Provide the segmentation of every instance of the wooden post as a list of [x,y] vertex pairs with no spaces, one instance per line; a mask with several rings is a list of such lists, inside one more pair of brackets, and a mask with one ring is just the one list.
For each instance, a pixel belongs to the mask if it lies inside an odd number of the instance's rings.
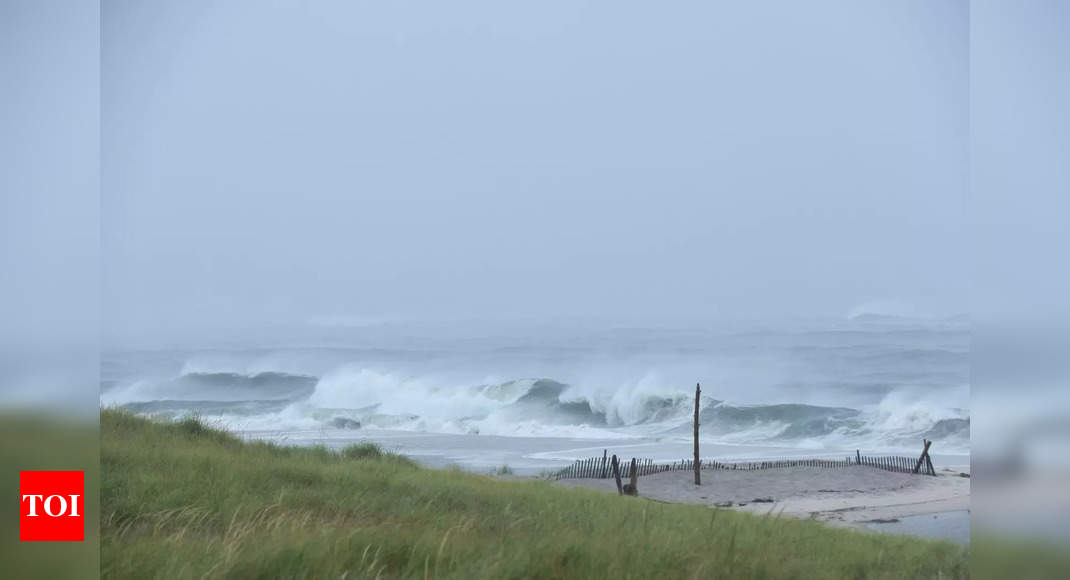
[[861,459],[860,452],[861,451],[856,449],[856,462],[857,464],[861,464]]
[[928,458],[928,454],[929,448],[932,442],[927,440],[923,439],[924,445],[923,451],[921,455],[917,461],[911,473],[917,474],[919,471],[922,465]]
[[637,464],[636,458],[632,457],[630,465],[630,483],[628,487],[629,494],[636,496],[638,495],[637,482],[638,477]]
[[699,415],[700,393],[701,393],[700,384],[697,383],[695,393],[693,430],[694,448],[694,484],[701,485],[701,469],[699,442]]
[[616,455],[613,455],[611,460],[613,473],[615,478],[616,486],[618,490],[618,495],[623,495],[623,489],[620,472],[618,459]]

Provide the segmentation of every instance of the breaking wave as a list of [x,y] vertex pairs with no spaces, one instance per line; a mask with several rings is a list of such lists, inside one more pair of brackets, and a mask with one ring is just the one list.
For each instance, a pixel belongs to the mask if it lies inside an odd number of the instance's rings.
[[273,400],[291,401],[306,398],[314,393],[318,382],[315,377],[268,371],[250,374],[230,372],[196,372],[184,373],[175,378],[154,379],[150,378],[140,379],[124,384],[114,385],[101,393],[102,404],[110,405],[121,405],[140,402],[189,401],[200,400],[213,403]]
[[[156,381],[144,379],[114,386],[101,394],[102,403],[146,414],[173,417],[195,414],[216,419],[234,430],[392,430],[520,436],[587,438],[690,437],[693,392],[666,390],[652,376],[626,385],[617,384],[599,388],[544,378],[530,378],[468,382],[433,376],[410,376],[357,366],[341,366],[319,377],[277,372],[190,372]],[[942,442],[942,449],[968,450],[970,423],[968,411],[954,406],[955,398],[942,402],[922,392],[902,390],[890,392],[879,404],[865,409],[792,403],[756,405],[734,404],[704,396],[701,401],[700,418],[704,440],[735,444],[770,444],[820,449],[860,446],[872,450],[916,447],[922,437]]]

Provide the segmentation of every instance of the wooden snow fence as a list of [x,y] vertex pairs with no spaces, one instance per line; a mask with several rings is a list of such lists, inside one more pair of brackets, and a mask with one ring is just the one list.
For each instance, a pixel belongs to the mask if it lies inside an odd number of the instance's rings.
[[[863,455],[857,451],[855,457],[847,457],[841,460],[808,458],[799,458],[746,462],[722,462],[714,460],[700,460],[698,467],[703,470],[726,470],[747,471],[770,470],[800,467],[839,469],[860,465],[897,473],[936,475],[926,448],[921,458],[885,455]],[[620,479],[631,479],[634,468],[637,477],[672,471],[694,471],[696,467],[695,460],[685,459],[671,463],[656,463],[651,459],[634,458],[630,461],[620,457],[618,463]],[[553,474],[552,479],[579,479],[583,478],[604,479],[614,477],[614,468],[604,456],[581,459]]]

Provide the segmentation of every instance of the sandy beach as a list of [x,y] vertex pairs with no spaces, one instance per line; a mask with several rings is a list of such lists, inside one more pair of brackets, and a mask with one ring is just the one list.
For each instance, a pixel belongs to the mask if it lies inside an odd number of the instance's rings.
[[[675,471],[640,477],[638,483],[640,496],[659,501],[700,504],[755,512],[816,519],[835,525],[953,539],[960,542],[968,541],[968,517],[954,517],[949,519],[949,515],[968,513],[970,502],[970,479],[959,474],[969,474],[969,466],[952,466],[939,469],[936,476],[910,475],[861,466],[840,469],[804,467],[751,471],[703,470],[701,487],[693,484],[693,472]],[[571,479],[557,481],[559,485],[590,488],[616,493],[615,482],[611,479]],[[922,520],[919,516],[936,516]]]

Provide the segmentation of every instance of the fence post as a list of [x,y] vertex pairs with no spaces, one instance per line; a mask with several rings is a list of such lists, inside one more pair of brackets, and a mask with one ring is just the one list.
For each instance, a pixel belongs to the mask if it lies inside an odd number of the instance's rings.
[[623,489],[620,472],[618,459],[616,455],[613,455],[611,460],[613,473],[618,491],[618,495],[623,495]]
[[630,494],[636,496],[638,495],[637,482],[638,477],[637,464],[636,458],[633,457],[631,460],[630,469]]
[[701,391],[699,383],[696,383],[694,410],[693,432],[694,446],[694,483],[701,486],[701,469],[699,442],[699,413],[700,395]]
[[924,445],[923,451],[921,455],[917,461],[911,473],[917,474],[919,471],[923,463],[928,457],[928,451],[932,441],[930,441],[923,439]]

